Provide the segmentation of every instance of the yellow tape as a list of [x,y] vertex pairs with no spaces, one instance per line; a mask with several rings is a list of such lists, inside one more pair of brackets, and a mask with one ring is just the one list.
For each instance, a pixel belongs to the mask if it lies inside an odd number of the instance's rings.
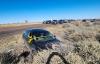
[[[37,38],[37,37],[33,35],[31,36],[29,36],[29,38],[28,43],[31,44],[32,44],[33,39],[35,42]],[[32,38],[32,36],[33,36],[33,37]]]
[[28,43],[31,44],[32,44],[32,40],[33,40],[32,36],[29,36]]

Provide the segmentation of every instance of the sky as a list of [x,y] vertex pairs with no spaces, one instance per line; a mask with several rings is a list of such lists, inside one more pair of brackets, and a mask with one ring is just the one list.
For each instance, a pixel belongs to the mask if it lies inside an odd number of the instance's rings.
[[30,22],[36,22],[45,20],[54,19],[75,19],[90,18],[100,18],[100,0],[0,0],[0,24],[10,23],[14,23],[25,22],[23,21],[28,20]]

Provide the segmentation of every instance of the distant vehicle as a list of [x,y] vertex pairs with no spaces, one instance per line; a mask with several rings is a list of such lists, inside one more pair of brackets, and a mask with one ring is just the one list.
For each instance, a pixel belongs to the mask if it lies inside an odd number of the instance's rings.
[[58,21],[56,20],[52,20],[52,24],[58,24]]
[[68,20],[63,20],[64,23],[68,23]]
[[60,42],[56,37],[56,36],[52,34],[48,31],[43,29],[31,29],[24,31],[23,36],[24,42],[27,47],[28,48],[33,51],[35,51],[36,49],[36,51],[44,49],[48,49],[48,48],[52,49],[59,45],[59,41]]
[[58,20],[58,23],[61,24],[66,23],[65,20]]
[[87,20],[85,19],[83,19],[82,22],[87,22]]
[[68,24],[69,23],[76,21],[77,20],[71,19],[67,20]]
[[45,20],[47,21],[43,21],[43,24],[51,24],[53,22],[50,20]]
[[90,20],[90,22],[95,22],[96,20],[97,19],[94,19]]
[[46,24],[46,21],[41,22],[44,24]]
[[96,22],[93,20],[89,21],[92,22]]
[[70,21],[61,19],[59,20],[51,20],[43,21],[43,24],[53,24],[54,25],[59,24],[68,23],[72,21],[73,20]]

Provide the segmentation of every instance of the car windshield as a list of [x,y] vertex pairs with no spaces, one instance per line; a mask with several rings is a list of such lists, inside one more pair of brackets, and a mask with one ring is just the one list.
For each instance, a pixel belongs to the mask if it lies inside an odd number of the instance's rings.
[[53,36],[50,32],[42,30],[40,31],[33,31],[32,33],[33,37],[34,35],[35,41],[45,41],[53,39],[54,36]]

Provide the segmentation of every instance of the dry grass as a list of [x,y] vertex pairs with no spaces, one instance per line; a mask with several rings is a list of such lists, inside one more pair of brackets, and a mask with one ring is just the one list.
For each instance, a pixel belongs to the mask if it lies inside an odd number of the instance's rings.
[[[95,25],[91,23],[87,23],[78,22],[74,23],[69,23],[61,25],[57,25],[53,27],[54,26],[45,28],[54,34],[57,35],[62,42],[63,46],[62,44],[62,49],[60,50],[54,50],[48,49],[50,50],[44,50],[39,52],[35,54],[34,55],[33,63],[31,64],[45,64],[49,55],[54,51],[59,51],[60,53],[63,52],[62,54],[66,59],[66,60],[72,64],[100,64],[100,25]],[[3,37],[1,40],[0,38],[0,43],[2,43],[2,45],[0,45],[0,49],[1,49],[0,51],[1,53],[5,51],[3,50],[13,49],[11,48],[15,49],[16,53],[20,54],[22,51],[24,47],[24,45],[22,42],[21,32],[20,34],[16,34],[8,37],[7,39],[6,36],[4,40]],[[53,59],[52,57],[51,64],[63,64],[63,63],[60,59],[59,57],[55,56]],[[19,64],[23,64],[23,60],[22,59],[19,63]],[[28,62],[27,64],[29,64]]]
[[69,61],[73,64],[100,64],[100,31],[99,33],[100,29],[99,30],[100,26],[100,25],[93,25],[89,24],[87,27],[87,25],[83,25],[86,23],[82,23],[78,25],[74,24],[71,24],[70,27],[63,27],[65,28],[65,32],[64,39],[66,39],[74,43],[74,48],[73,52],[71,52],[68,56]]
[[0,24],[0,27],[14,27],[26,25],[39,24],[41,24],[41,22],[31,22],[27,23],[21,23],[9,24]]

